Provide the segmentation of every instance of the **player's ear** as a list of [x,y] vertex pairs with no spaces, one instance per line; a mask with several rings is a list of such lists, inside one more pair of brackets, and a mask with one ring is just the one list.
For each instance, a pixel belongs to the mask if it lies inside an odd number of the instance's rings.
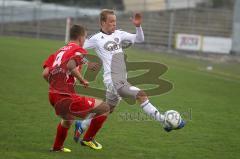
[[83,46],[83,45],[85,41],[85,36],[80,36],[79,39],[79,45],[82,46]]
[[101,21],[100,25],[102,26],[105,25],[106,21]]

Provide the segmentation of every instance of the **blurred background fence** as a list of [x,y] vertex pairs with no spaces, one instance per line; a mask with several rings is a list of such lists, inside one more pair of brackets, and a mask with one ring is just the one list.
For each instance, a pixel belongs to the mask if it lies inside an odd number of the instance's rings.
[[231,39],[233,32],[233,14],[234,0],[100,0],[102,1],[94,0],[41,0],[29,1],[11,0],[0,0],[0,35],[11,36],[18,36],[64,40],[65,38],[66,18],[71,17],[73,23],[78,23],[87,27],[89,34],[93,33],[99,30],[98,15],[102,8],[117,9],[118,23],[117,21],[118,28],[120,28],[130,32],[135,32],[135,28],[131,23],[129,19],[133,11],[140,11],[143,13],[144,17],[143,27],[145,35],[145,43],[140,45],[143,47],[150,47],[163,50],[176,50],[176,46],[177,34],[184,34],[205,36],[227,38]]

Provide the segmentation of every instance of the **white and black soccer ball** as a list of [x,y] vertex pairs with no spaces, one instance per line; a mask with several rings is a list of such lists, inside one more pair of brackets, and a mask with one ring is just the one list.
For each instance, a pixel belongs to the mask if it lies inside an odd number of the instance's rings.
[[174,129],[178,128],[178,127],[180,124],[182,120],[180,113],[174,110],[169,110],[165,112],[164,117],[164,126],[170,128]]

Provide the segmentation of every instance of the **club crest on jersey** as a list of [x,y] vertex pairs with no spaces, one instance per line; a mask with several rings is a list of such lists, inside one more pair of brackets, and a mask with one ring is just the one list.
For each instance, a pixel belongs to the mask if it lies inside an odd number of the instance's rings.
[[114,41],[118,43],[119,43],[119,38],[114,38]]
[[109,41],[104,45],[104,49],[108,51],[112,51],[119,50],[120,49],[120,45],[118,44],[114,41]]

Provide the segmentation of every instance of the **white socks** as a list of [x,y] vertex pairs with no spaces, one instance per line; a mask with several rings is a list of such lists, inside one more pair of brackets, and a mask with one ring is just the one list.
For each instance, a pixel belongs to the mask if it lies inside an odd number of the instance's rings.
[[164,115],[160,114],[160,112],[151,104],[149,100],[146,101],[141,104],[141,108],[142,107],[144,112],[156,120],[161,122],[162,124],[164,121]]
[[[158,121],[163,124],[164,120],[164,115],[160,114],[160,112],[151,104],[149,100],[146,101],[141,104],[141,106],[142,108],[145,113],[154,119]],[[86,119],[82,120],[82,125],[81,125],[83,130],[86,130],[89,126],[91,122],[92,118],[92,116],[87,117]]]
[[83,130],[86,130],[89,126],[91,122],[92,118],[89,118],[82,120],[81,126]]

